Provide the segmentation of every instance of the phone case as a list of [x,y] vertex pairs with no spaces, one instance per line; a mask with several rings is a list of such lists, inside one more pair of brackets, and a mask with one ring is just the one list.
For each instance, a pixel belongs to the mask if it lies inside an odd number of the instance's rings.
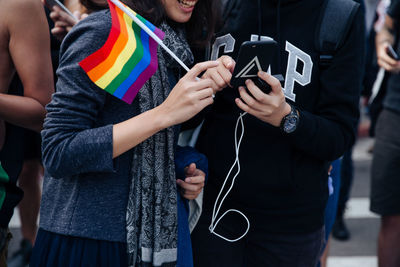
[[276,42],[272,40],[265,41],[247,41],[242,44],[239,50],[238,56],[236,60],[236,65],[234,71],[232,75],[231,84],[234,87],[244,86],[247,79],[251,79],[257,83],[255,84],[262,84],[258,79],[257,75],[258,71],[267,71],[271,64],[278,51],[278,47]]

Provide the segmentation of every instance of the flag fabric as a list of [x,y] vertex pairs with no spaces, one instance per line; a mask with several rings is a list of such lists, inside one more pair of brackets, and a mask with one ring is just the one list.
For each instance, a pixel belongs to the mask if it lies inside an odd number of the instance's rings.
[[[157,52],[158,44],[125,13],[113,3],[108,0],[112,21],[111,29],[108,38],[103,46],[83,60],[79,64],[87,74],[91,81],[104,90],[130,104],[144,84],[156,71],[158,67]],[[127,7],[128,9],[162,40],[165,34],[138,14]]]

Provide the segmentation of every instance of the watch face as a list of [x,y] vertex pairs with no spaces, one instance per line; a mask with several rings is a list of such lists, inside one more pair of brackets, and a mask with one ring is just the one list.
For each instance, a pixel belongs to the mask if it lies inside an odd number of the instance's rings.
[[284,132],[289,133],[293,132],[296,129],[297,125],[298,117],[295,115],[289,115],[286,119],[284,123],[283,128]]

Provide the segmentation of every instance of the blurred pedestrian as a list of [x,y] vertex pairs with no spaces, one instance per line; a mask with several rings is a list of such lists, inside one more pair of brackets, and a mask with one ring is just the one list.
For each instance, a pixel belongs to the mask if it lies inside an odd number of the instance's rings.
[[[44,107],[49,101],[54,88],[51,68],[49,35],[43,8],[39,0],[5,0],[0,2],[0,63],[0,114],[0,145],[0,171],[0,266],[6,266],[7,250],[7,243],[9,239],[8,227],[14,208],[22,198],[22,191],[15,185],[23,164],[23,143],[24,131],[21,127],[39,132],[42,128],[45,111]],[[19,78],[23,86],[17,86]]]
[[393,0],[388,8],[384,26],[377,34],[376,39],[376,45],[378,62],[379,66],[392,73],[388,81],[386,95],[383,102],[383,109],[378,118],[375,130],[375,143],[373,151],[373,158],[371,170],[371,204],[370,209],[381,216],[381,224],[378,241],[378,262],[380,267],[396,267],[400,266],[400,183],[399,175],[400,167],[400,136],[397,129],[400,124],[400,58],[398,57],[400,50],[399,46],[396,41],[395,37],[400,31],[399,25],[400,21],[400,0]]

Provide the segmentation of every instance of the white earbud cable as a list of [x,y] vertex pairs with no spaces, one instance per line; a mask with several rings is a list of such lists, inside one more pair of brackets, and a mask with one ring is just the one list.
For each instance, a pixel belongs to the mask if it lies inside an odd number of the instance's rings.
[[[235,160],[226,177],[219,193],[217,197],[214,205],[211,223],[209,227],[209,231],[213,234],[229,242],[235,242],[243,238],[248,232],[250,227],[250,223],[248,219],[241,211],[234,209],[230,209],[224,212],[221,217],[217,218],[223,203],[233,187],[235,182],[236,178],[240,172],[240,168],[239,153],[240,147],[244,134],[244,130],[245,130],[244,126],[243,117],[248,113],[246,112],[240,114],[236,123],[235,130],[235,150],[236,156]],[[244,234],[239,237],[235,239],[229,239],[215,232],[215,229],[222,218],[229,212],[236,212],[240,214],[240,215],[244,217],[247,223],[247,228]],[[237,164],[237,171],[232,180],[232,183],[220,202],[219,201],[224,188],[229,178],[231,173]],[[237,139],[237,132],[240,121],[242,130],[240,135],[239,142]]]

